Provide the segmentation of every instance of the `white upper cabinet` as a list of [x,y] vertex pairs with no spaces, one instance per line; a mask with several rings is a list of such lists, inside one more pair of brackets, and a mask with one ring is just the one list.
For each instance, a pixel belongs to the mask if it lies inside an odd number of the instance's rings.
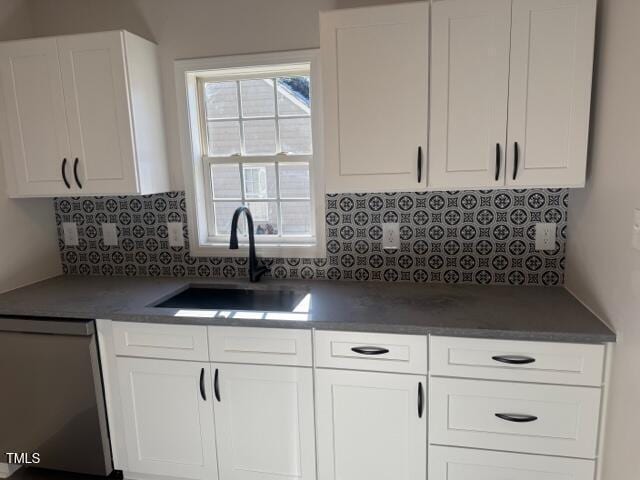
[[442,0],[433,3],[432,22],[432,66],[429,177],[429,188],[440,189],[514,187],[581,187],[585,184],[595,23],[596,0]]
[[504,185],[504,164],[509,68],[509,50],[511,14],[511,0],[449,0],[434,3],[432,8],[431,99],[429,186],[437,189],[491,187]]
[[326,174],[327,192],[413,191],[425,189],[427,185],[426,164],[428,133],[428,76],[429,10],[427,2],[340,10],[321,13],[320,20],[322,59],[323,64]]
[[107,32],[0,43],[0,74],[6,123],[1,129],[4,161],[8,172],[7,179],[9,194],[15,197],[68,195],[145,194],[165,191],[169,189],[159,77],[155,45],[126,31]]
[[55,38],[45,38],[0,44],[0,79],[2,90],[0,105],[4,113],[0,117],[2,155],[4,159],[8,190],[13,193],[24,192],[63,195],[69,191],[62,178],[62,172],[70,163],[70,150],[62,81]]
[[596,0],[514,0],[511,48],[509,106],[507,186],[557,186],[580,187],[585,184],[593,58]]

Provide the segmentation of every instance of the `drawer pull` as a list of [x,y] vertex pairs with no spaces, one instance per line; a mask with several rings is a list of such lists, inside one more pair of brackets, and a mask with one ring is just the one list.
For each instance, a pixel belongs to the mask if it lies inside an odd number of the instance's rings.
[[516,414],[496,413],[495,416],[503,420],[512,422],[521,423],[525,423],[532,422],[538,420],[537,416],[522,414]]
[[418,382],[418,418],[422,418],[423,413],[424,409],[424,394],[423,389],[422,382]]
[[501,355],[499,356],[493,356],[492,359],[498,362],[508,364],[521,365],[533,363],[536,361],[535,358],[525,356],[517,355]]
[[388,349],[380,347],[368,346],[362,346],[358,347],[352,347],[351,350],[356,353],[364,355],[382,355],[390,352]]

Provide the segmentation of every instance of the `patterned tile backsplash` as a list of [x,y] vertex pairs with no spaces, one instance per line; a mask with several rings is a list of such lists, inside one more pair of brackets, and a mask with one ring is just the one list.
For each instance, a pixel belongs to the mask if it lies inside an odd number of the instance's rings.
[[[563,284],[568,190],[516,190],[326,195],[327,258],[303,259],[294,258],[265,260],[275,278],[306,279],[436,282],[475,284],[558,285]],[[140,197],[56,198],[54,204],[64,273],[87,275],[242,277],[247,276],[247,260],[243,258],[198,258],[190,256],[188,247],[174,248],[168,245],[166,221],[187,221],[184,191]],[[535,252],[534,223],[553,222],[558,224],[557,248],[553,251]],[[396,252],[386,252],[382,247],[382,226],[386,222],[400,222],[401,246]],[[111,247],[103,245],[100,225],[105,222],[116,223],[119,230],[119,246]],[[79,246],[72,247],[64,245],[61,223],[71,221],[78,224]]]

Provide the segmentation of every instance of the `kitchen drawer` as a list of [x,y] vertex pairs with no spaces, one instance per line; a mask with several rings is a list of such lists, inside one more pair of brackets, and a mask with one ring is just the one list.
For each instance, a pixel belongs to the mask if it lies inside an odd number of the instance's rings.
[[407,373],[422,374],[427,374],[427,336],[384,334],[353,332],[315,331],[315,345],[316,363],[318,367]]
[[208,329],[211,360],[215,362],[308,366],[312,366],[312,343],[310,330],[233,327],[221,327],[215,326]]
[[595,473],[595,462],[591,460],[574,459],[478,450],[438,446],[430,446],[429,451],[429,480],[496,480],[500,479],[517,480],[593,480]]
[[432,375],[449,376],[557,384],[600,386],[603,380],[605,346],[598,345],[554,343],[446,337],[432,336],[430,340],[430,371]]
[[461,379],[432,378],[430,382],[430,441],[434,444],[470,447],[595,459],[597,442],[601,392],[599,388],[514,383]]
[[209,355],[207,341],[206,326],[181,325],[149,324],[122,322],[113,322],[113,331],[116,356],[123,356],[157,358],[180,360],[200,361],[209,362]]

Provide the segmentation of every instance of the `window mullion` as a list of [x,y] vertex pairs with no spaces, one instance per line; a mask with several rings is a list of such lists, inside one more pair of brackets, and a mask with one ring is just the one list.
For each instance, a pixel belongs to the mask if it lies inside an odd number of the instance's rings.
[[236,81],[235,84],[236,84],[237,98],[239,120],[240,136],[241,143],[240,148],[240,154],[241,156],[245,154],[245,144],[244,131],[243,118],[241,96],[240,81]]
[[274,121],[275,123],[276,145],[276,154],[281,153],[282,149],[280,138],[279,125],[279,110],[277,92],[277,78],[273,78],[274,90],[275,115]]

